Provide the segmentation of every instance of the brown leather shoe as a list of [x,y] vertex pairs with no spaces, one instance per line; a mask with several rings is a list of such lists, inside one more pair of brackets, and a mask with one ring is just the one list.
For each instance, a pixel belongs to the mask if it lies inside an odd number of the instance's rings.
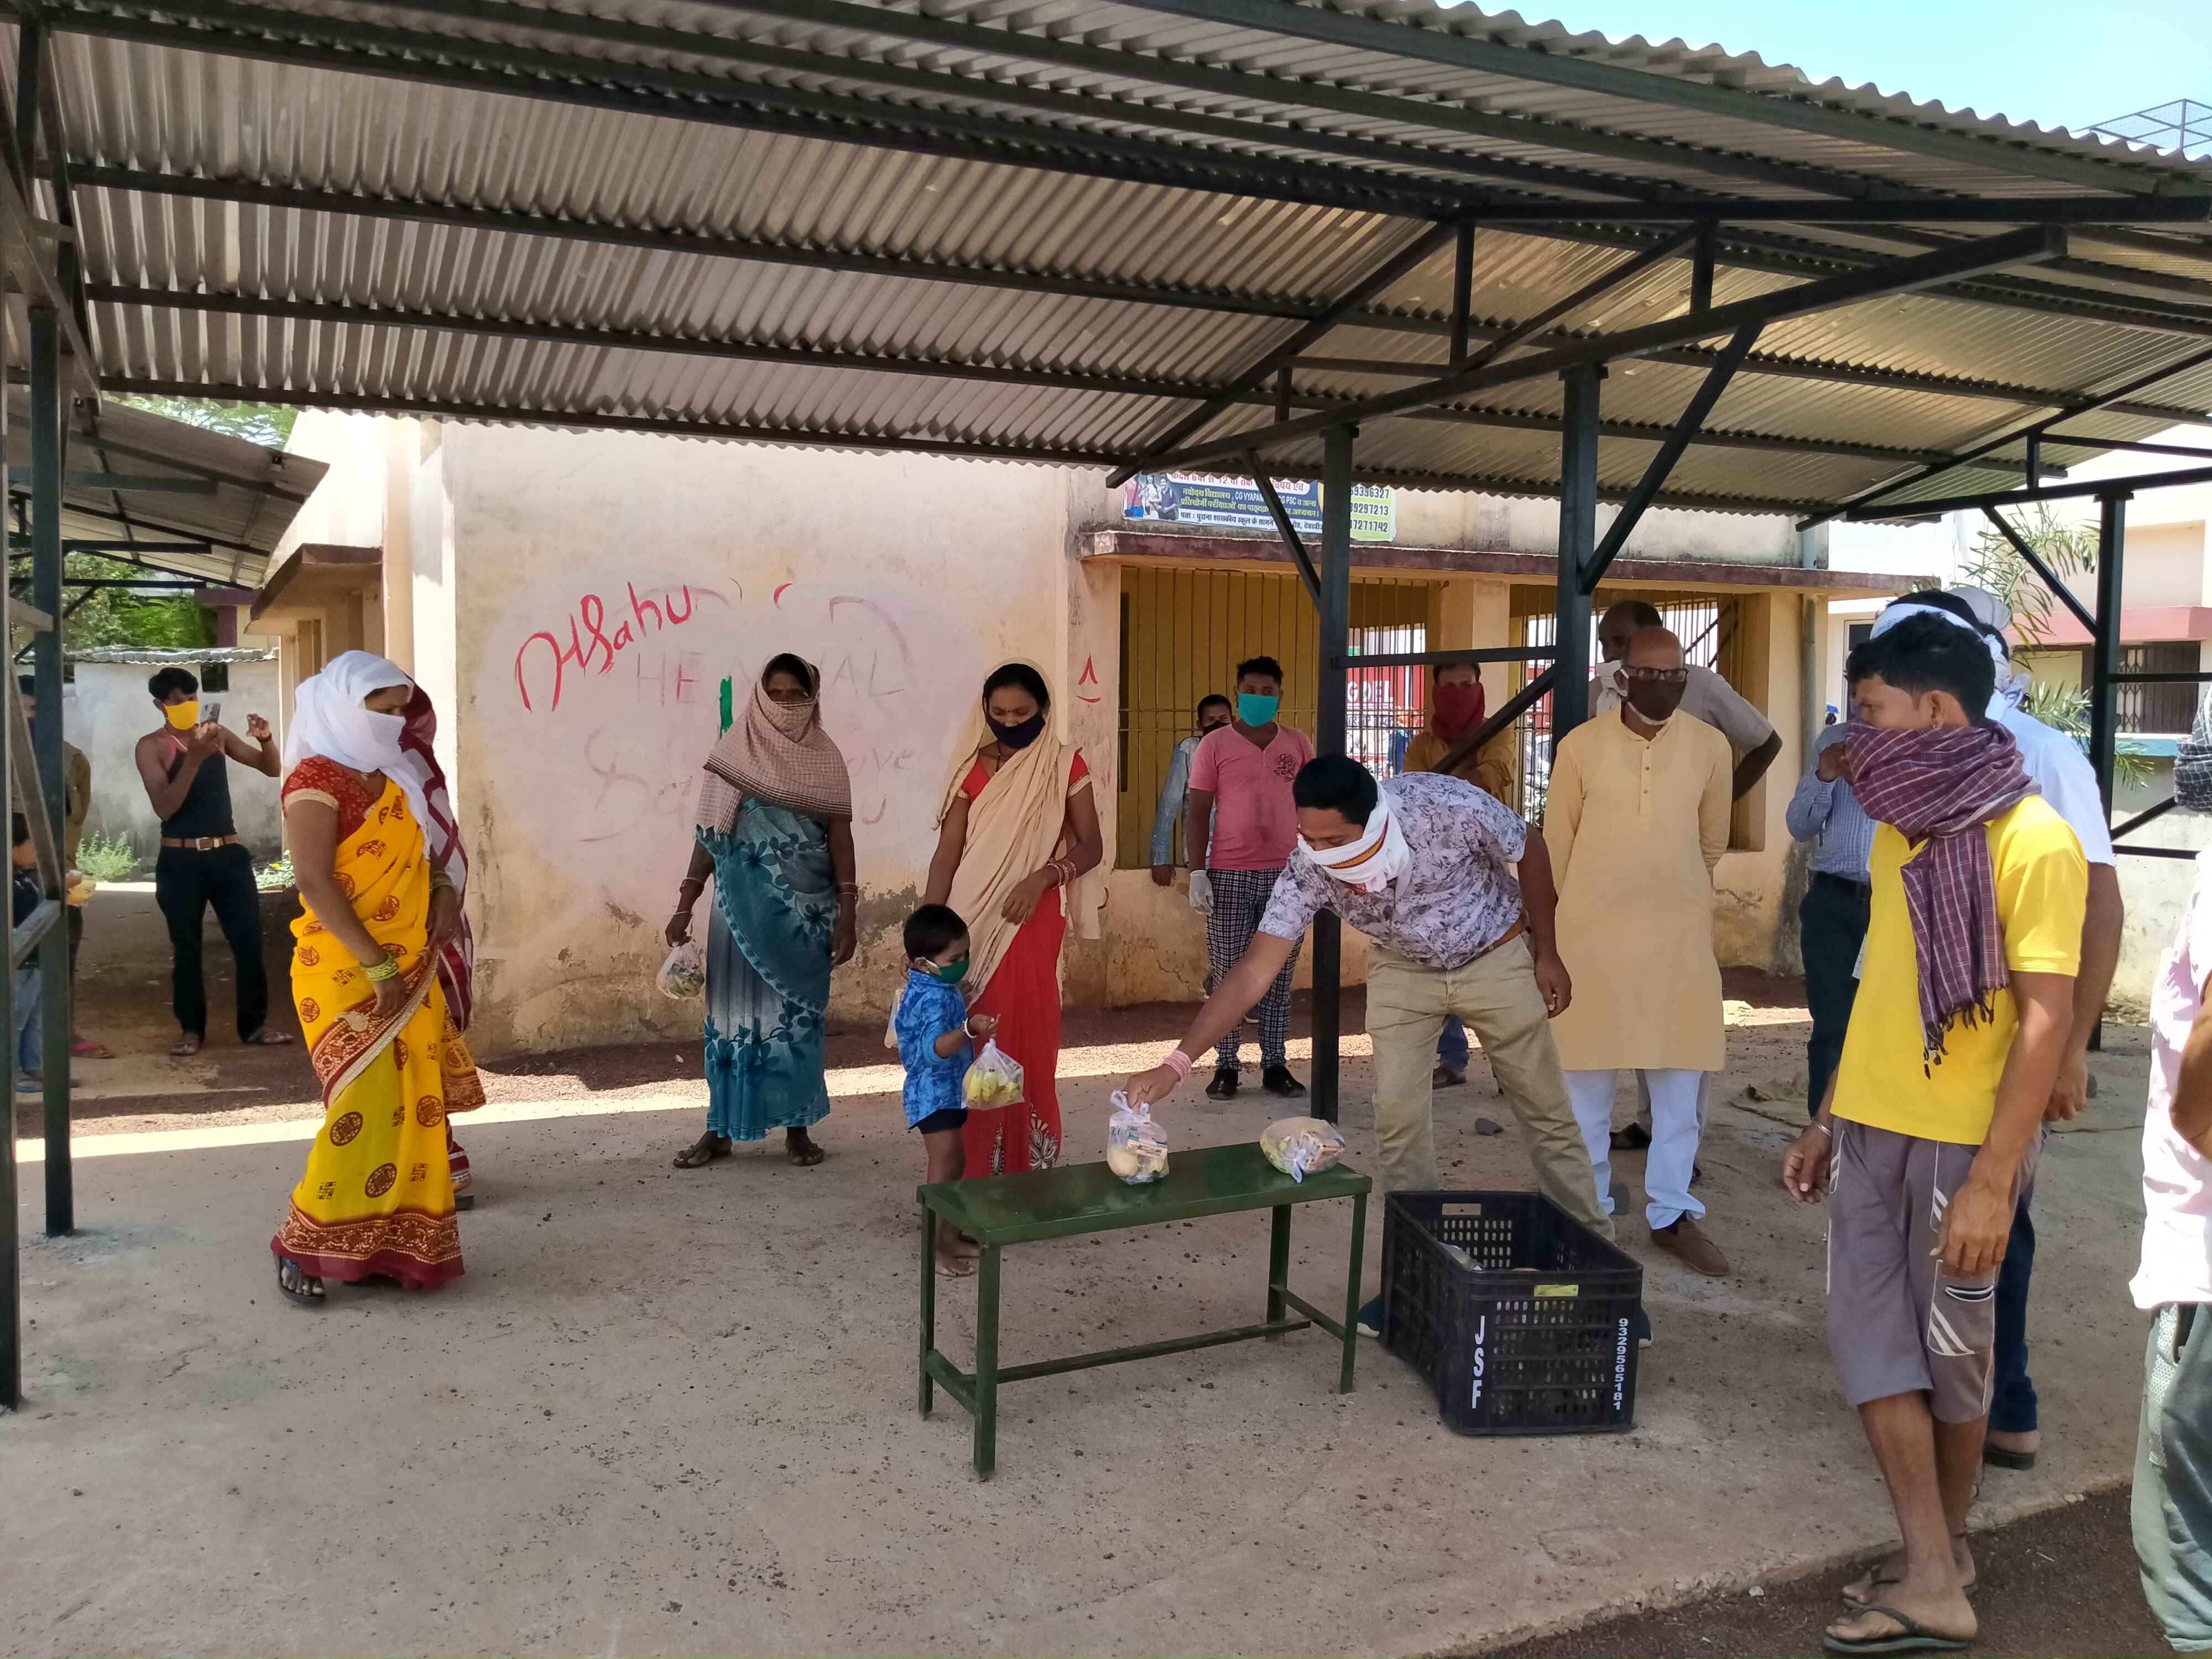
[[1653,1245],[1676,1256],[1692,1271],[1709,1277],[1726,1277],[1732,1272],[1723,1252],[1699,1228],[1694,1219],[1686,1213],[1665,1229],[1652,1229],[1650,1236]]

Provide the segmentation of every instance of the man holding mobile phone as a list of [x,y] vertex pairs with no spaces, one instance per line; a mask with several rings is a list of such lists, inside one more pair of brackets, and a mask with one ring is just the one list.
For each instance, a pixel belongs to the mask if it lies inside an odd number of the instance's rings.
[[179,1058],[195,1054],[204,1042],[207,1018],[202,940],[205,910],[211,903],[236,965],[237,1027],[244,1044],[282,1045],[293,1039],[265,1024],[270,994],[263,956],[258,890],[250,854],[236,836],[226,765],[232,759],[276,779],[282,768],[270,726],[258,714],[246,717],[250,744],[219,725],[220,705],[200,706],[198,681],[188,670],[173,665],[154,673],[148,686],[165,723],[136,744],[135,760],[161,830],[154,884],[173,947],[173,998],[182,1034],[170,1052]]

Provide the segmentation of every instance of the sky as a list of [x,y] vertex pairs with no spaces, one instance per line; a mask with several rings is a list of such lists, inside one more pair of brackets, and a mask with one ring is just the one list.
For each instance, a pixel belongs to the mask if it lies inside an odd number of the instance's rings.
[[[2212,0],[1529,0],[1520,8],[1524,19],[1556,21],[1573,30],[1709,44],[1796,66],[1817,82],[1832,77],[1987,114],[2075,129],[2185,97],[2212,104]],[[1481,0],[1488,12],[1506,9],[1501,0]]]

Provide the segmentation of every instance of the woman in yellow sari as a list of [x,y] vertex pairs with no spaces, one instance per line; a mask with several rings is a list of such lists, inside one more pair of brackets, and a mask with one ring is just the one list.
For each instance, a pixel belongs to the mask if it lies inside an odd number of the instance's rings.
[[431,1289],[463,1272],[453,1192],[447,1170],[446,1114],[483,1103],[481,1081],[447,1011],[438,973],[438,949],[459,927],[459,895],[426,847],[420,787],[403,767],[400,738],[413,683],[393,663],[362,652],[346,652],[298,687],[286,742],[283,813],[304,914],[294,922],[293,995],[325,1101],[325,1120],[272,1246],[283,1294],[303,1304],[320,1304],[325,1279],[351,1282],[382,1274],[409,1288]]

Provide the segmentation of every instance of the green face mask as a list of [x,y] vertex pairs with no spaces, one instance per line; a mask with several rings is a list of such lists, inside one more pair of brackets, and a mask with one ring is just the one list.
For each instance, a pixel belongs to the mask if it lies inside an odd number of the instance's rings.
[[957,985],[963,980],[969,970],[970,958],[965,955],[951,962],[934,965],[932,970],[938,979],[949,985]]
[[1280,702],[1279,696],[1262,696],[1239,692],[1237,700],[1239,717],[1249,726],[1256,727],[1265,726],[1276,719]]

